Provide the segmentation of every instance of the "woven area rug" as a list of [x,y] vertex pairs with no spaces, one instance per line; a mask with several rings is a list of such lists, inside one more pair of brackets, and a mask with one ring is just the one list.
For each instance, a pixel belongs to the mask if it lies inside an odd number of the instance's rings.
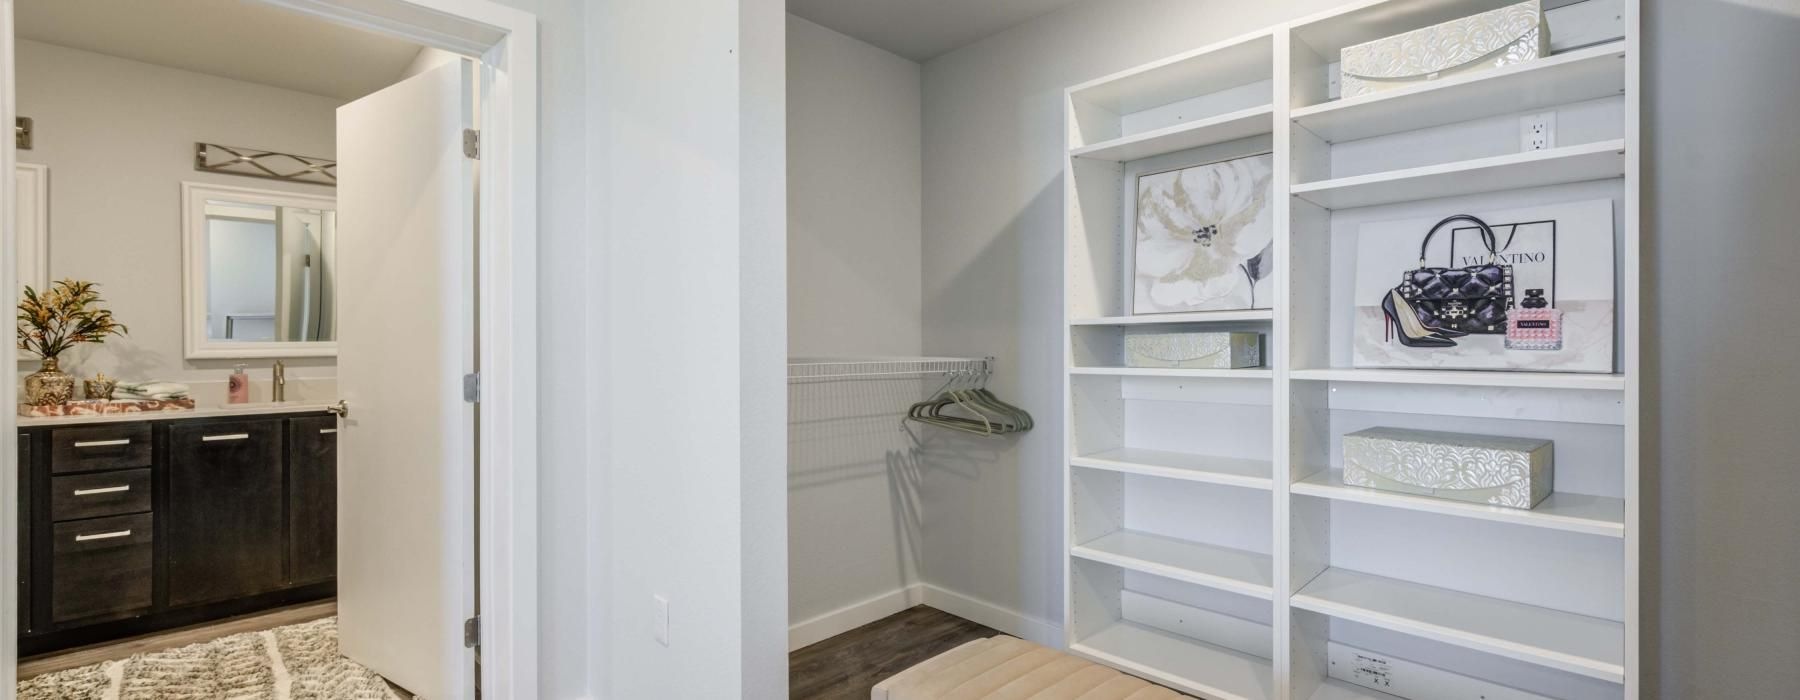
[[310,622],[229,636],[198,644],[38,676],[18,683],[18,700],[400,700],[383,679],[370,670],[339,655],[335,616]]

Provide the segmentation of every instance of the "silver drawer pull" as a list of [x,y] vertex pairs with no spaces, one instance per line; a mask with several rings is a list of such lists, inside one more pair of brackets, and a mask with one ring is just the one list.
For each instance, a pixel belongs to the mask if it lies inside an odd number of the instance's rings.
[[73,491],[73,496],[85,496],[112,493],[127,492],[132,488],[128,485],[85,489],[77,489]]
[[320,429],[319,434],[334,434],[338,432],[338,428],[328,428],[326,429]]
[[132,530],[127,529],[120,531],[101,533],[78,535],[74,538],[76,542],[83,542],[88,541],[128,537],[132,534]]
[[204,442],[220,441],[243,440],[251,436],[247,433],[234,433],[230,434],[210,435],[201,437]]
[[73,443],[73,447],[78,448],[105,447],[112,446],[122,446],[131,444],[131,439],[116,439],[112,440],[78,441]]

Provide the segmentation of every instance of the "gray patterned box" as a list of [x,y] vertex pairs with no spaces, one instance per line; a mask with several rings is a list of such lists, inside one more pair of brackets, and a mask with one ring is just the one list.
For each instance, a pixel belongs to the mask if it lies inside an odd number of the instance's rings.
[[1344,48],[1340,55],[1341,96],[1348,98],[1456,75],[1520,63],[1549,55],[1549,32],[1538,0],[1523,2],[1456,20]]
[[1148,329],[1128,329],[1124,335],[1127,367],[1197,369],[1230,369],[1258,367],[1263,365],[1261,334],[1253,332],[1173,332]]
[[1553,482],[1553,442],[1546,440],[1379,427],[1348,434],[1343,437],[1343,481],[1349,485],[1490,505],[1530,509],[1550,494]]

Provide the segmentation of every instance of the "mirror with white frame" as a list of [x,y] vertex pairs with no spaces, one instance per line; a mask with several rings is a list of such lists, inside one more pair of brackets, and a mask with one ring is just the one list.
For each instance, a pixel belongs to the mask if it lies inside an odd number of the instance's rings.
[[183,184],[185,334],[186,356],[191,359],[335,356],[335,199],[324,196],[188,182]]

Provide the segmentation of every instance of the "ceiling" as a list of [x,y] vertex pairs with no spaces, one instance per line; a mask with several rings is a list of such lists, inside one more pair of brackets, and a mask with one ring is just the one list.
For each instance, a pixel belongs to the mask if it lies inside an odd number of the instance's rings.
[[348,100],[358,98],[394,83],[422,47],[414,44],[246,0],[16,0],[16,21],[20,38],[181,69]]
[[924,61],[1073,3],[1077,0],[787,0],[789,12],[813,22],[916,61]]

